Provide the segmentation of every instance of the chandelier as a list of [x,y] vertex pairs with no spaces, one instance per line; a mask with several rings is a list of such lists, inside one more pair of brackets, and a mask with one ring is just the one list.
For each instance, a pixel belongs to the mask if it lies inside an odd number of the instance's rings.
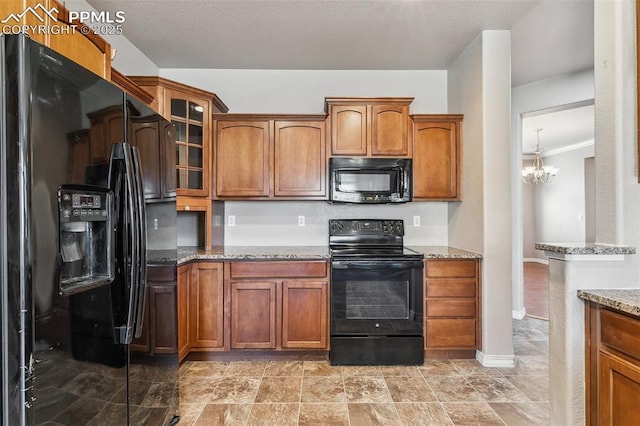
[[537,134],[537,145],[534,153],[535,157],[531,165],[533,166],[523,167],[522,174],[523,182],[526,184],[535,183],[535,184],[547,182],[557,174],[559,170],[557,167],[549,166],[545,166],[541,156],[542,149],[540,147],[540,142],[539,133],[543,130],[542,128],[534,129]]

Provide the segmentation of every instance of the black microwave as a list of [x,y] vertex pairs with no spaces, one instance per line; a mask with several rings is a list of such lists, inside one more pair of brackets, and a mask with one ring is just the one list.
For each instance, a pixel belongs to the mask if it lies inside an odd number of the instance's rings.
[[330,184],[330,190],[329,201],[334,202],[382,204],[383,203],[402,203],[411,201],[412,188],[411,184],[412,168],[412,159],[384,158],[338,158],[329,158]]

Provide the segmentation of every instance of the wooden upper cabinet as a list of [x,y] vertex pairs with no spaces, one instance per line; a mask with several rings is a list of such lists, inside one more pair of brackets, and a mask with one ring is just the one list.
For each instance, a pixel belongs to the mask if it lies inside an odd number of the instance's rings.
[[[77,22],[69,22],[69,11],[59,2],[55,0],[1,0],[0,5],[0,20],[12,14],[19,17],[28,7],[34,8],[41,19],[37,18],[35,13],[26,13],[17,20],[8,20],[7,25],[29,26],[34,27],[43,25],[51,29],[48,34],[42,34],[38,31],[26,33],[35,41],[52,49],[105,79],[110,79],[111,69],[111,47],[101,36],[95,34],[84,24]],[[45,8],[50,15],[40,8]]]
[[324,196],[326,192],[325,121],[317,121],[300,122],[292,121],[275,121],[274,146],[275,161],[274,180],[274,197],[309,196]]
[[215,112],[227,112],[228,108],[215,94],[190,86],[159,77],[139,76],[127,76],[128,79],[154,97],[150,105],[153,109],[175,125],[175,155],[176,192],[178,196],[197,197],[210,197],[209,183],[211,179],[211,135],[212,131],[211,114]]
[[412,151],[409,134],[409,107],[414,98],[325,98],[325,108],[330,118],[330,156],[400,157],[411,157]]
[[270,193],[270,126],[268,121],[219,121],[216,126],[216,151],[215,155],[216,175],[216,196],[221,197],[229,196],[234,197],[268,197]]
[[214,137],[215,198],[222,199],[326,199],[326,158],[325,115],[214,114]]
[[139,153],[143,177],[144,195],[146,200],[161,200],[176,197],[174,125],[169,123],[158,114],[148,117],[134,117],[130,118],[129,140],[131,145],[137,147]]
[[336,105],[330,107],[331,127],[331,155],[367,156],[368,127],[367,110],[367,105],[356,105],[348,106]]
[[408,118],[408,106],[402,105],[372,105],[371,123],[371,155],[376,156],[396,156],[400,157],[409,156],[411,152],[411,147],[408,136],[409,123]]
[[413,123],[413,200],[442,200],[453,201],[461,199],[460,188],[461,140],[461,133],[462,115],[455,115],[412,115]]

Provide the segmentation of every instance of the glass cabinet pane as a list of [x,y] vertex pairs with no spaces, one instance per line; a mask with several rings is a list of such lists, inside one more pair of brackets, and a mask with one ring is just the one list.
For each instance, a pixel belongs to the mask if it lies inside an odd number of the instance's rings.
[[201,126],[190,124],[189,129],[188,142],[192,144],[202,145],[202,141],[203,131],[202,126]]
[[189,147],[188,165],[191,167],[197,167],[202,168],[203,161],[202,156],[202,149],[195,147]]
[[202,189],[202,184],[203,180],[202,175],[202,171],[194,170],[189,170],[188,175],[189,175],[188,180],[189,178],[188,187],[190,189]]
[[171,99],[171,115],[181,117],[187,118],[186,103],[186,101],[182,99]]
[[187,152],[187,147],[186,145],[176,144],[176,152],[177,164],[180,165],[186,165],[188,161]]
[[171,122],[175,125],[175,137],[176,141],[187,141],[187,127],[185,123],[174,121]]
[[178,168],[177,171],[177,183],[178,187],[185,188],[186,188],[188,183],[187,180],[187,171],[186,169]]
[[202,106],[192,102],[189,102],[189,116],[190,120],[198,121],[202,122],[203,120],[203,113],[204,109]]

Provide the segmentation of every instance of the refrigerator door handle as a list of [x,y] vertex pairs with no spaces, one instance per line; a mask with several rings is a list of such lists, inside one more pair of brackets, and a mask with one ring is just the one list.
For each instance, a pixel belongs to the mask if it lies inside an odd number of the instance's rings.
[[147,264],[146,259],[146,211],[144,198],[143,173],[140,163],[138,151],[136,147],[132,147],[132,155],[134,170],[134,176],[137,192],[137,196],[138,228],[139,254],[138,258],[139,284],[136,296],[136,311],[134,329],[134,335],[137,339],[141,336],[144,318],[143,319],[145,304],[145,292],[147,284],[146,275]]
[[128,344],[132,342],[135,317],[135,312],[137,305],[137,297],[140,284],[140,266],[139,261],[140,245],[139,222],[137,202],[137,186],[134,178],[135,176],[132,150],[129,144],[123,142],[122,146],[125,171],[126,197],[128,206],[127,210],[129,222],[130,235],[128,235],[131,252],[130,255],[129,275],[125,278],[129,281],[128,290],[128,298],[127,303],[128,307],[126,324],[118,327],[118,343],[124,344]]

